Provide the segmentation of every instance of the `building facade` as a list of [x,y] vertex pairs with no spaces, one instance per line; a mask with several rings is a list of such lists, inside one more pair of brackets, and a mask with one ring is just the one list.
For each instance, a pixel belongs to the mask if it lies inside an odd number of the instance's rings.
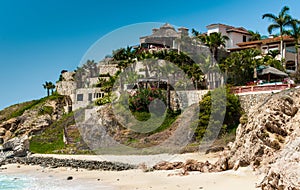
[[237,44],[244,42],[248,42],[251,37],[251,34],[245,28],[241,27],[235,27],[223,24],[217,23],[219,24],[211,24],[207,26],[206,25],[207,31],[207,35],[211,35],[210,34],[215,32],[220,33],[224,36],[226,36],[230,39],[226,42],[226,49],[235,48],[239,47]]
[[249,49],[253,48],[257,49],[261,51],[263,56],[268,54],[271,51],[278,50],[279,54],[276,57],[277,60],[283,60],[283,65],[286,69],[286,71],[290,73],[296,71],[298,67],[299,59],[300,55],[298,51],[298,55],[297,57],[295,46],[295,39],[289,36],[284,36],[282,37],[283,41],[283,53],[281,56],[281,38],[280,36],[278,37],[271,37],[266,39],[254,41],[238,43],[238,47],[229,49],[232,53],[234,51],[239,51],[245,49]]

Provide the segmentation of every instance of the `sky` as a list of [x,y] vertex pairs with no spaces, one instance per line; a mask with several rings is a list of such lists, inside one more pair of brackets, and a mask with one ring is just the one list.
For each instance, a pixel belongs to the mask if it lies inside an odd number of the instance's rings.
[[[105,0],[25,0],[0,0],[0,91],[0,110],[10,105],[43,97],[47,94],[41,85],[46,81],[54,82],[58,80],[61,70],[75,70],[97,43],[106,48],[103,54],[117,48],[138,44],[140,35],[151,35],[151,28],[167,22],[176,26],[183,26],[190,29],[194,28],[201,32],[206,32],[206,26],[213,23],[221,23],[239,27],[241,26],[249,30],[257,31],[264,35],[268,35],[267,28],[270,23],[268,20],[262,20],[262,15],[266,13],[278,14],[281,8],[286,5],[290,8],[289,14],[296,18],[300,19],[299,0],[253,0],[249,1],[241,0],[195,0],[185,1],[181,0],[165,1],[154,0],[150,1],[134,0],[127,1]],[[116,38],[111,41],[111,37]],[[126,32],[128,28],[132,29]]]

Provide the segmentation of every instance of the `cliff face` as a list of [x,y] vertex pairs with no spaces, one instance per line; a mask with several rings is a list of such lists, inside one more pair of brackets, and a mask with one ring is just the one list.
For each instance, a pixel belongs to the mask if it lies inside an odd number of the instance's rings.
[[[44,129],[49,126],[55,121],[61,118],[64,112],[65,101],[63,96],[59,96],[55,98],[46,98],[29,103],[28,108],[29,109],[21,108],[18,109],[25,109],[26,110],[22,113],[20,110],[14,110],[14,113],[7,117],[11,119],[2,118],[0,122],[0,142],[1,144],[16,136],[22,136],[26,135],[30,136],[38,133]],[[13,114],[17,111],[20,113],[18,114]],[[9,111],[7,109],[3,111]]]
[[248,121],[244,124],[239,126],[237,130],[236,139],[227,153],[228,163],[229,169],[236,169],[240,166],[252,165],[254,169],[259,172],[266,173],[266,177],[261,184],[261,189],[300,189],[300,167],[299,163],[300,157],[300,131],[299,127],[300,121],[300,113],[298,110],[300,106],[300,90],[296,89],[285,91],[277,94],[273,94],[271,98],[250,109],[248,115]]

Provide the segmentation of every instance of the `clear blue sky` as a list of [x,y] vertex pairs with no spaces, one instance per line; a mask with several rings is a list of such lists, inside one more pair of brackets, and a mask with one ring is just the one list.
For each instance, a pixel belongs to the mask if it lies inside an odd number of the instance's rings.
[[[214,23],[222,23],[237,26],[241,26],[267,35],[266,27],[270,24],[267,20],[260,19],[263,13],[273,13],[277,14],[284,5],[290,6],[290,15],[300,19],[300,0],[254,0],[250,1],[242,0],[184,0],[162,1],[154,0],[145,2],[141,0],[120,1],[88,0],[46,0],[42,1],[38,0],[0,0],[0,61],[1,65],[0,76],[1,83],[0,109],[13,104],[43,97],[46,93],[42,86],[45,81],[51,81],[56,82],[62,69],[73,70],[80,64],[81,59],[93,43],[106,34],[114,30],[127,25],[146,22],[168,22],[177,26],[183,26],[205,32],[205,26]],[[136,41],[131,44],[138,43],[138,35]]]

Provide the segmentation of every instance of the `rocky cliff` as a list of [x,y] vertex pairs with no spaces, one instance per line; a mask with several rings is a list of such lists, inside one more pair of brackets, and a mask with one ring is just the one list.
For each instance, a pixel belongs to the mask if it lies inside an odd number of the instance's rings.
[[[33,101],[27,108],[29,109],[21,108],[25,110],[23,113],[15,114],[7,117],[11,119],[3,119],[0,123],[0,142],[1,144],[16,136],[22,136],[26,135],[30,136],[38,133],[50,125],[55,121],[61,118],[64,112],[65,101],[63,96],[58,96],[56,97],[46,98],[39,100]],[[19,111],[21,110],[16,110]]]
[[300,132],[299,128],[300,118],[300,112],[298,111],[300,106],[300,90],[294,88],[293,90],[285,91],[273,95],[267,100],[250,109],[248,115],[248,121],[238,127],[235,142],[231,145],[230,150],[224,153],[228,160],[228,169],[236,169],[240,166],[252,165],[255,170],[261,173],[266,173],[266,176],[260,185],[262,189],[300,189],[300,175],[299,171],[300,149]]
[[300,107],[300,89],[293,89],[275,94],[248,110],[248,116],[243,118],[243,122],[238,127],[236,133],[236,138],[233,143],[229,143],[227,148],[220,154],[220,159],[215,163],[203,162],[199,162],[195,160],[189,160],[185,163],[176,163],[162,162],[152,167],[159,170],[183,168],[182,175],[186,175],[188,171],[213,172],[217,172],[232,169],[237,170],[239,167],[250,166],[259,174],[265,175],[264,179],[258,183],[262,190],[300,190],[300,127],[300,112],[298,111]]

